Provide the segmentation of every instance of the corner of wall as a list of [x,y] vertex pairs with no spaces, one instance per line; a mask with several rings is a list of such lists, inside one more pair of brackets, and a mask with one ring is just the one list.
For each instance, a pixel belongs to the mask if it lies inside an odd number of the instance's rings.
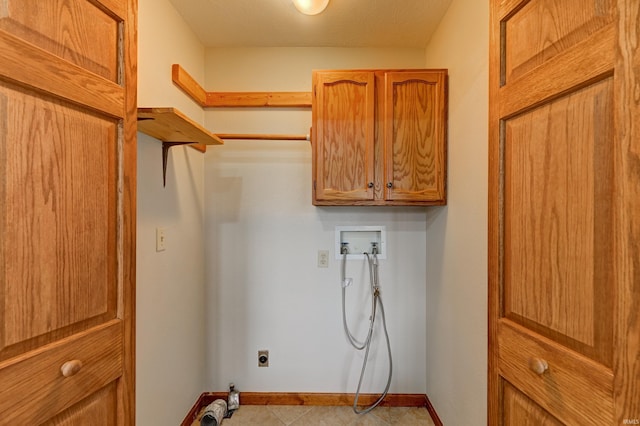
[[427,393],[444,424],[465,424],[470,419],[485,421],[487,410],[487,242],[488,93],[488,57],[489,5],[487,1],[467,0],[453,0],[446,14],[426,49],[426,67],[449,68],[448,186],[448,207],[429,212],[427,230],[427,310],[427,342],[429,349],[427,357]]
[[[166,188],[162,186],[162,146],[159,140],[138,132],[137,267],[137,334],[136,415],[138,424],[171,425],[179,424],[204,389],[205,356],[204,289],[204,154],[187,147],[173,147],[169,154]],[[203,123],[204,111],[171,82],[171,65],[178,62],[197,78],[204,76],[204,48],[168,0],[139,0],[139,105],[147,107],[175,107],[195,121]],[[166,235],[166,251],[156,252],[156,228],[164,228]]]

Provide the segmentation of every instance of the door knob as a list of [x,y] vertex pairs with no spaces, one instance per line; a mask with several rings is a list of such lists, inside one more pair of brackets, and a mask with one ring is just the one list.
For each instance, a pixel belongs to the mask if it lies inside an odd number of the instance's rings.
[[393,187],[393,183],[392,182],[388,182],[386,186],[388,187],[386,188],[391,188]]
[[529,360],[529,366],[532,371],[539,375],[541,375],[545,373],[548,369],[548,364],[546,360],[539,358],[534,357]]
[[79,372],[83,365],[81,361],[76,359],[74,360],[68,361],[64,363],[61,367],[61,371],[63,376],[66,377],[70,377],[78,373]]

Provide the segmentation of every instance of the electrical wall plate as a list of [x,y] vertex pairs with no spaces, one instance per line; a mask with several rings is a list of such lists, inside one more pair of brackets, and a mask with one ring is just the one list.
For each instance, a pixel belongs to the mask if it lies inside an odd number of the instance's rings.
[[259,350],[258,353],[258,367],[268,367],[269,365],[269,351],[267,350]]
[[156,252],[166,251],[166,228],[162,227],[158,227],[157,229],[156,227]]
[[328,268],[329,264],[329,250],[319,250],[318,253],[317,266],[320,268]]
[[347,259],[352,260],[365,259],[365,252],[372,254],[373,243],[377,244],[377,255],[378,259],[386,259],[387,255],[386,232],[386,227],[382,225],[377,226],[335,226],[335,244],[334,251],[336,260],[341,260],[343,257],[341,250],[343,243],[347,243],[348,250]]

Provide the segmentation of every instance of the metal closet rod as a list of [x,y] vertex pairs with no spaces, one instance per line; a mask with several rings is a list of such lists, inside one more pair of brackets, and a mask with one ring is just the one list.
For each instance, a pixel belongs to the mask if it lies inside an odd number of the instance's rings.
[[310,141],[310,135],[295,135],[273,134],[230,134],[216,133],[216,136],[224,140],[303,140]]

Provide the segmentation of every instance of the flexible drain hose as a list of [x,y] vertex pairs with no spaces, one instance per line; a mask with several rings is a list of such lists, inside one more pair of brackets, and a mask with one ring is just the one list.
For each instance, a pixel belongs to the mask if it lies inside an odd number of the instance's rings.
[[[364,414],[369,412],[379,405],[387,395],[390,385],[392,377],[392,357],[389,337],[386,324],[386,320],[383,303],[380,295],[380,291],[378,283],[378,266],[376,253],[373,253],[373,261],[368,253],[364,253],[368,261],[372,299],[372,303],[369,328],[365,341],[361,343],[352,335],[347,324],[345,304],[346,287],[351,284],[347,282],[346,275],[346,261],[347,253],[344,251],[343,256],[341,276],[342,280],[342,302],[343,326],[347,337],[351,345],[358,350],[365,349],[365,354],[353,405],[353,409],[356,414]],[[378,302],[379,304],[387,346],[389,361],[389,373],[386,386],[380,397],[370,406],[362,410],[358,410],[358,402],[360,391],[366,368],[375,321]]]

